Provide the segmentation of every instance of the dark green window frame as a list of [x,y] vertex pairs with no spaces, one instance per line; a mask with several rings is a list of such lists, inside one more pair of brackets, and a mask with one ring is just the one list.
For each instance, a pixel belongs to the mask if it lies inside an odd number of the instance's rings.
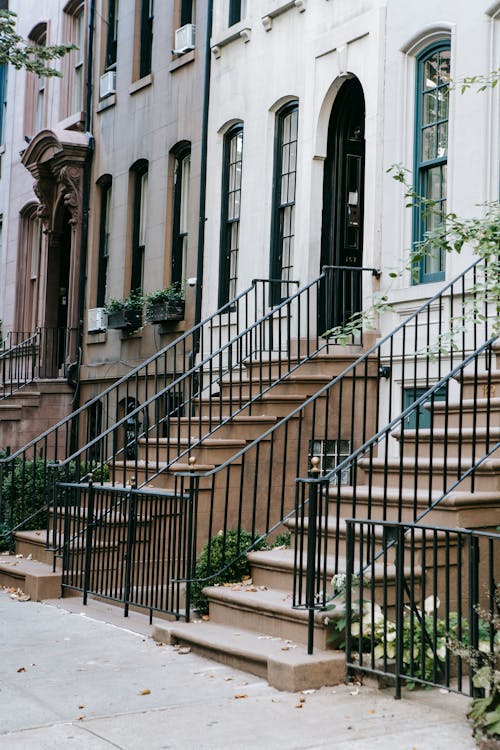
[[279,110],[276,116],[273,199],[271,235],[270,279],[281,279],[284,283],[271,284],[270,293],[270,304],[276,304],[291,293],[288,282],[292,280],[295,228],[295,212],[299,103],[295,99]]
[[236,291],[238,272],[239,236],[241,201],[242,158],[243,152],[243,124],[237,124],[226,133],[224,140],[223,159],[222,192],[222,204],[219,275],[219,306],[223,305],[236,296]]
[[110,200],[111,196],[112,180],[110,175],[105,175],[99,179],[98,183],[100,190],[100,203],[99,236],[98,277],[97,286],[96,307],[103,307],[106,302],[107,278],[108,270],[109,246]]
[[146,228],[142,225],[145,218],[145,211],[143,210],[147,205],[148,196],[143,194],[144,178],[148,173],[148,161],[142,160],[133,167],[134,190],[133,203],[132,248],[131,276],[130,291],[143,291],[144,273],[145,246],[144,235]]
[[[443,41],[428,48],[417,58],[415,140],[415,157],[414,168],[416,192],[419,196],[434,200],[434,207],[430,210],[424,206],[418,206],[414,209],[413,236],[415,247],[423,241],[426,233],[440,224],[446,214],[447,184],[448,139],[450,64],[451,47],[449,41]],[[414,283],[428,283],[443,280],[445,276],[445,253],[438,249],[419,260],[415,268]]]
[[188,206],[184,204],[189,194],[189,184],[184,184],[186,177],[185,167],[191,156],[191,144],[186,141],[178,145],[174,151],[175,160],[174,173],[173,202],[172,243],[171,266],[171,282],[184,285],[185,279],[185,270],[184,266],[187,253],[188,231],[187,218]]
[[228,26],[231,26],[241,21],[242,15],[242,10],[244,10],[244,0],[229,0],[229,11]]
[[106,59],[106,69],[111,69],[116,66],[117,58],[117,49],[118,11],[118,0],[108,0],[107,21]]
[[189,24],[193,22],[193,0],[181,0],[180,13],[180,20],[179,27]]
[[151,73],[152,59],[153,33],[154,9],[154,0],[141,0],[141,14],[140,37],[140,69],[139,74],[141,79]]

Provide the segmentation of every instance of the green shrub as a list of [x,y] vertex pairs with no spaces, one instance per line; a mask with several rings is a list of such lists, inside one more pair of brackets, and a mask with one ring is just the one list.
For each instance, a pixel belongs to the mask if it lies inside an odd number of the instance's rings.
[[241,529],[233,529],[227,531],[225,535],[221,532],[207,543],[201,552],[196,564],[195,573],[196,580],[191,586],[191,605],[201,612],[208,612],[208,601],[201,591],[207,586],[241,581],[244,577],[249,575],[250,569],[246,554],[241,554],[251,549],[262,549],[265,545],[263,541],[258,542],[255,546],[252,546],[258,535],[253,536],[249,533]]
[[[4,548],[11,546],[12,540],[10,532],[21,524],[23,530],[45,529],[47,525],[47,507],[52,498],[52,484],[54,475],[43,459],[24,461],[17,459],[9,470],[4,472],[2,484],[2,495],[0,535],[0,545]],[[61,476],[60,481],[77,482],[91,467],[70,462]],[[94,481],[105,481],[109,476],[109,467],[94,468]]]

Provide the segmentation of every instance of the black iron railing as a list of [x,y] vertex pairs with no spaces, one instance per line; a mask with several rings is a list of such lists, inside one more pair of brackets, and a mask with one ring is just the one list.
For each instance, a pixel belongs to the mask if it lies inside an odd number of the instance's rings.
[[151,619],[155,610],[177,616],[186,609],[185,590],[179,580],[190,576],[193,569],[196,541],[193,537],[195,526],[189,486],[180,478],[172,492],[150,491],[129,487],[103,487],[90,481],[86,484],[60,483],[56,485],[59,511],[63,517],[64,544],[61,549],[63,576],[62,583],[63,590],[82,592],[85,605],[90,594],[123,604],[126,617],[130,607],[148,610]]
[[[482,309],[472,290],[482,274],[481,261],[472,265],[408,317],[390,333],[310,397],[300,403],[264,433],[214,469],[197,472],[199,502],[207,509],[199,520],[197,539],[208,540],[220,531],[224,535],[233,527],[243,528],[260,540],[288,520],[294,527],[296,543],[294,605],[317,609],[325,605],[327,575],[339,569],[343,518],[356,515],[358,505],[374,515],[374,508],[384,518],[393,513],[400,519],[405,512],[408,496],[413,511],[414,485],[420,472],[416,470],[407,481],[404,472],[407,466],[420,469],[424,441],[430,453],[424,463],[432,481],[417,492],[417,507],[423,509],[456,487],[457,480],[470,477],[470,492],[474,489],[475,476],[484,462],[479,460],[485,453],[495,440],[489,415],[493,406],[491,383],[492,339],[479,348],[477,344],[492,329],[488,308]],[[319,456],[320,479],[316,481],[318,499],[332,507],[337,529],[326,529],[323,507],[318,510],[317,531],[325,537],[324,545],[316,544],[312,557],[314,589],[306,604],[307,514],[309,479],[294,480],[307,474],[311,456]],[[432,469],[444,434],[449,441],[464,431],[464,414],[472,415],[471,453],[440,457],[442,472]],[[469,303],[480,313],[470,320],[450,345],[454,321],[466,317]],[[417,436],[417,455],[409,452],[411,425],[403,420],[414,417]],[[387,438],[380,455],[376,452],[382,434]],[[435,353],[430,350],[431,342],[441,342]],[[438,414],[442,421],[441,436],[438,441]],[[394,430],[398,424],[403,431],[398,437]],[[214,569],[207,582],[221,571]],[[452,430],[452,414],[458,423]],[[449,383],[444,395],[440,389]],[[483,413],[484,423],[476,417]],[[333,545],[327,532],[333,534]],[[430,428],[424,428],[426,418]]]
[[75,356],[77,335],[77,329],[65,328],[38,327],[33,333],[17,332],[9,332],[0,350],[0,400],[11,396],[25,386],[39,379],[67,378],[70,374],[68,370],[69,364]]
[[[479,363],[491,361],[495,339],[491,339],[476,350],[396,417],[325,476],[297,479],[295,571],[294,605],[307,607],[310,615],[310,647],[312,653],[313,611],[327,606],[330,594],[329,581],[333,575],[345,570],[345,527],[343,519],[347,516],[386,519],[420,521],[434,511],[444,519],[452,508],[442,510],[442,502],[453,492],[459,504],[484,503],[486,507],[492,507],[491,478],[500,466],[500,429],[491,422],[495,406],[491,369],[483,370],[481,380]],[[467,379],[470,392],[467,398],[449,396],[452,385],[459,385],[462,395]],[[391,457],[387,453],[387,443],[394,438],[399,441],[400,455]],[[435,416],[428,427],[421,427],[420,422],[425,411]],[[447,393],[444,401],[437,401],[437,394]],[[341,479],[350,476],[349,486],[344,486]]]
[[[252,413],[252,404],[306,360],[329,345],[329,338],[319,336],[317,321],[320,293],[326,275],[322,275],[298,291],[292,293],[275,308],[266,309],[270,286],[279,282],[271,280],[255,280],[251,286],[212,315],[170,344],[26,446],[0,461],[0,520],[8,520],[11,503],[2,489],[17,477],[16,518],[31,515],[36,509],[31,498],[43,496],[45,504],[50,501],[45,478],[48,465],[60,461],[59,479],[73,480],[76,465],[81,478],[100,465],[108,468],[100,474],[113,484],[125,484],[133,473],[141,485],[152,480],[238,414]],[[34,492],[36,477],[43,477],[43,491]],[[298,282],[285,282],[291,291]],[[359,344],[362,338],[356,335],[352,338]],[[353,269],[350,273],[359,274],[363,270]]]
[[500,534],[419,524],[350,519],[346,521],[347,545],[347,561],[345,593],[346,615],[345,638],[347,665],[350,671],[379,675],[395,687],[395,697],[400,699],[402,686],[430,685],[477,697],[479,690],[473,683],[474,671],[483,667],[496,668],[500,646],[498,626],[500,611]]

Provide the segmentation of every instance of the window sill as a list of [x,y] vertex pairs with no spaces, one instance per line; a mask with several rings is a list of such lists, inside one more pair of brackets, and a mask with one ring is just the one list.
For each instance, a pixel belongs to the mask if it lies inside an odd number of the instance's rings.
[[178,69],[189,63],[193,62],[195,58],[195,50],[191,50],[181,55],[176,55],[172,61],[169,69],[171,73]]
[[97,114],[106,110],[114,106],[115,106],[117,99],[116,94],[111,94],[99,102],[97,108]]
[[129,94],[132,95],[143,89],[148,87],[152,85],[153,81],[153,74],[151,73],[132,83],[129,89]]
[[262,23],[266,31],[270,31],[272,29],[273,19],[291,9],[296,8],[301,14],[306,10],[307,0],[288,0],[287,2],[283,2],[283,0],[271,0],[270,5],[271,6],[268,11],[262,18]]
[[250,27],[244,23],[239,23],[229,28],[231,29],[228,32],[218,38],[216,42],[211,45],[211,50],[216,59],[220,58],[222,48],[239,39],[242,39],[245,44],[251,40],[251,27]]

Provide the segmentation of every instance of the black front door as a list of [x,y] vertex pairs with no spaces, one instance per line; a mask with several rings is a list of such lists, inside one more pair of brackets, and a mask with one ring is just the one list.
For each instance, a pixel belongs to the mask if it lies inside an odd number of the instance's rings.
[[346,324],[352,314],[360,311],[362,301],[360,268],[363,260],[363,221],[365,144],[364,135],[365,108],[363,91],[358,79],[348,79],[341,87],[333,106],[329,124],[327,154],[324,173],[322,231],[321,265],[327,268],[320,314],[320,331],[326,331],[334,326]]

